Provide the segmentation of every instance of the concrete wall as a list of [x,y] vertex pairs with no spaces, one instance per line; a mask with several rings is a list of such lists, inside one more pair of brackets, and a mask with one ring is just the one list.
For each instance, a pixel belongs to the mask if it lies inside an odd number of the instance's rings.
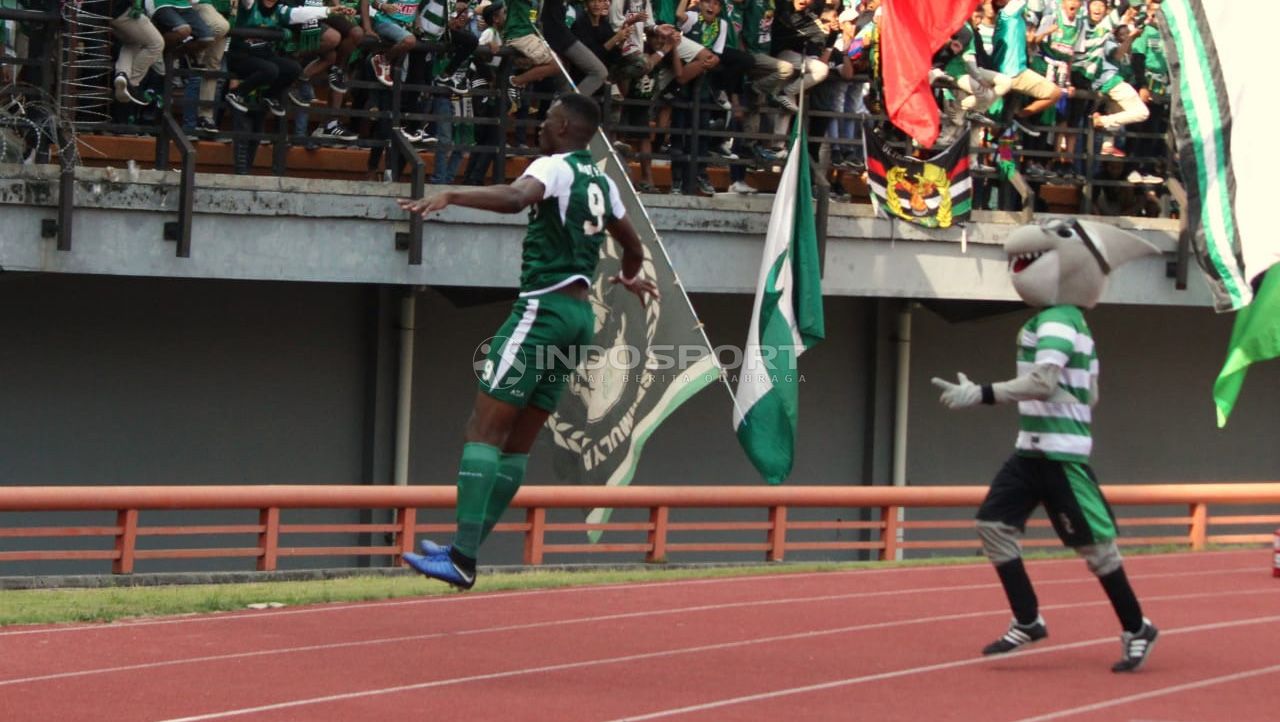
[[[228,282],[0,273],[0,485],[359,483],[363,458],[366,288],[348,285]],[[114,515],[0,514],[0,525],[114,524]],[[50,562],[7,566],[0,574],[44,572],[105,571],[103,563]],[[246,562],[151,562],[139,568],[154,571],[188,568],[246,567]],[[216,523],[256,523],[256,513],[202,513],[201,519]],[[141,547],[180,548],[197,540],[146,538]],[[177,513],[147,513],[146,524],[177,523]],[[41,548],[49,542],[3,541],[12,548]],[[109,540],[83,540],[74,547],[110,548]],[[226,538],[226,546],[252,546],[253,538]],[[355,512],[325,517],[356,521]]]
[[[56,238],[43,236],[44,221],[55,221],[59,186],[54,166],[0,166],[0,268],[13,271],[246,280],[505,287],[517,276],[525,217],[450,207],[426,225],[422,265],[408,265],[407,252],[396,248],[396,233],[408,231],[407,217],[394,200],[411,192],[407,184],[199,174],[194,192],[190,258],[176,258],[174,243],[163,240],[166,224],[176,220],[178,176],[171,172],[77,168],[70,250],[58,251]],[[1016,300],[1001,245],[1006,235],[1025,221],[1012,213],[976,211],[965,228],[927,229],[876,217],[868,204],[830,204],[823,287],[826,296],[988,300]],[[686,288],[694,292],[755,293],[760,249],[771,213],[772,197],[720,194],[714,198],[649,194],[643,202]],[[1166,275],[1166,264],[1175,257],[1178,221],[1168,219],[1114,218],[1107,220],[1139,234],[1165,251],[1163,256],[1143,258],[1118,269],[1106,301],[1147,305],[1206,306],[1211,301],[1199,273],[1192,273],[1187,289],[1179,291]]]
[[[0,484],[388,483],[393,408],[388,390],[394,378],[394,297],[373,287],[348,284],[245,282],[5,273],[0,282]],[[1102,361],[1102,404],[1097,410],[1095,465],[1104,483],[1273,480],[1280,465],[1276,408],[1280,406],[1280,364],[1264,364],[1250,372],[1245,395],[1228,429],[1216,430],[1210,394],[1232,320],[1200,308],[1108,306],[1090,314]],[[794,484],[888,483],[892,416],[894,307],[899,302],[841,296],[826,302],[828,339],[802,358],[801,430]],[[928,378],[963,370],[975,379],[998,380],[1012,375],[1014,334],[1029,312],[1021,311],[953,324],[932,310],[913,310],[908,479],[911,484],[986,484],[1011,448],[1017,422],[1012,407],[949,412],[939,406]],[[474,393],[471,350],[501,324],[509,308],[503,301],[460,307],[430,288],[419,296],[410,475],[414,484],[453,483],[462,427]],[[728,392],[713,386],[692,399],[652,436],[634,484],[760,484],[732,435]],[[696,293],[693,299],[715,345],[741,343],[749,319],[750,296]],[[104,571],[104,562],[0,565],[0,574]],[[139,564],[139,571],[251,568],[243,560]],[[496,537],[486,563],[518,562],[515,540]],[[555,483],[549,462],[535,452],[528,483]],[[49,515],[0,515],[0,526],[51,524]],[[355,565],[351,559],[288,560],[286,567]],[[288,518],[357,521],[357,514],[313,513]],[[979,308],[965,301],[938,307],[950,318]],[[251,517],[209,514],[200,518],[249,524]],[[108,524],[113,520],[83,516],[76,523]],[[145,523],[167,523],[175,515],[155,515]],[[846,519],[859,510],[835,510]]]

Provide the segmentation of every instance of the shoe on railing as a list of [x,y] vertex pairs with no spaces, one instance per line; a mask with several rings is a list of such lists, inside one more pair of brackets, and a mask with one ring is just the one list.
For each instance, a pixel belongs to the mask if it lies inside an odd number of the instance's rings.
[[277,117],[283,117],[286,115],[286,111],[282,103],[278,99],[269,97],[263,97],[261,100],[264,107],[273,115]]
[[380,53],[374,55],[369,59],[376,79],[385,86],[390,87],[394,85],[394,81],[392,77],[392,69],[391,65],[384,54]]
[[245,100],[239,93],[232,91],[227,91],[223,97],[224,101],[233,109],[242,113],[248,113],[248,106]]
[[345,127],[340,121],[335,119],[315,129],[312,134],[313,137],[324,138],[330,138],[344,140],[354,140],[358,138],[358,134]]
[[336,93],[344,93],[348,92],[348,87],[345,72],[341,67],[334,65],[329,69],[327,81],[330,90]]
[[126,73],[116,73],[114,80],[114,88],[116,100],[121,103],[130,103],[142,106],[150,104],[144,98],[143,92],[137,87],[129,83]]

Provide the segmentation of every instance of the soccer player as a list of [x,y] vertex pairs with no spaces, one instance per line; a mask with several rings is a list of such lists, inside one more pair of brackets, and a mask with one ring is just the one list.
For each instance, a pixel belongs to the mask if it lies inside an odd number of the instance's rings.
[[[508,214],[531,208],[523,249],[519,299],[491,345],[468,424],[457,483],[457,530],[451,544],[444,547],[424,539],[421,554],[404,554],[406,562],[425,575],[467,590],[475,584],[477,551],[520,487],[532,443],[554,409],[572,370],[562,362],[577,357],[576,349],[591,343],[596,318],[587,294],[607,231],[623,248],[621,273],[609,279],[638,296],[643,303],[659,296],[655,282],[640,277],[644,249],[623,208],[616,186],[596,164],[587,148],[599,125],[599,111],[594,100],[579,94],[566,94],[550,108],[539,134],[540,149],[547,154],[531,163],[522,176],[509,185],[451,190],[417,200],[400,199],[401,208],[426,217],[453,204]],[[535,368],[537,359],[550,359],[549,368]]]
[[1001,582],[1015,617],[1006,633],[983,649],[983,655],[1007,653],[1048,636],[1047,627],[1022,559],[1020,539],[1030,514],[1042,503],[1060,540],[1079,554],[1099,580],[1121,624],[1122,658],[1111,667],[1114,672],[1133,672],[1145,663],[1157,637],[1157,628],[1145,617],[1122,565],[1114,516],[1090,467],[1092,406],[1098,401],[1098,356],[1083,312],[1098,303],[1113,269],[1132,259],[1160,251],[1136,235],[1097,222],[1055,220],[1014,230],[1005,243],[1012,283],[1021,299],[1040,310],[1018,332],[1017,377],[1008,381],[978,385],[960,373],[956,384],[934,377],[933,384],[942,389],[941,402],[952,410],[980,404],[1017,403],[1021,419],[1015,452],[997,474],[977,514],[977,532]]

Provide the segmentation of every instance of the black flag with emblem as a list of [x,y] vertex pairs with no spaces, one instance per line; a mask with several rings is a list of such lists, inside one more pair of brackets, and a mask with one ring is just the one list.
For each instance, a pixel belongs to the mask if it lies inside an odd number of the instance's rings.
[[[624,486],[634,477],[645,442],[662,421],[688,398],[721,378],[719,366],[658,236],[618,160],[599,132],[590,145],[593,155],[618,188],[630,220],[644,246],[643,274],[657,283],[662,298],[645,305],[625,289],[607,280],[621,269],[621,247],[611,237],[602,245],[600,262],[590,297],[596,316],[594,345],[576,368],[554,414],[548,420],[556,474],[561,483]],[[588,521],[604,521],[609,510],[598,509],[588,514]]]

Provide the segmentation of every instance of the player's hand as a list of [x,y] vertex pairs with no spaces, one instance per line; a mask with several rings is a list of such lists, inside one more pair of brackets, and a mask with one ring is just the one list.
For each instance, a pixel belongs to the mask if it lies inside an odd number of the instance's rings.
[[657,299],[661,298],[657,285],[650,279],[641,278],[638,273],[636,278],[628,280],[623,277],[621,272],[609,278],[610,284],[620,284],[629,291],[637,296],[641,301],[643,306],[647,304],[649,298]]
[[352,16],[356,13],[355,9],[347,6],[337,5],[339,6],[333,6],[328,9],[328,14],[330,17],[335,16]]
[[400,8],[398,4],[389,2],[383,4],[379,9],[379,11],[385,14],[400,14]]
[[442,210],[450,205],[451,200],[448,191],[416,200],[403,198],[396,200],[400,207],[411,214],[419,214],[425,219],[431,214]]
[[976,405],[981,402],[982,397],[981,386],[970,381],[966,375],[958,372],[958,383],[954,384],[938,377],[932,378],[932,384],[942,390],[940,400],[942,404],[952,409],[964,408]]

